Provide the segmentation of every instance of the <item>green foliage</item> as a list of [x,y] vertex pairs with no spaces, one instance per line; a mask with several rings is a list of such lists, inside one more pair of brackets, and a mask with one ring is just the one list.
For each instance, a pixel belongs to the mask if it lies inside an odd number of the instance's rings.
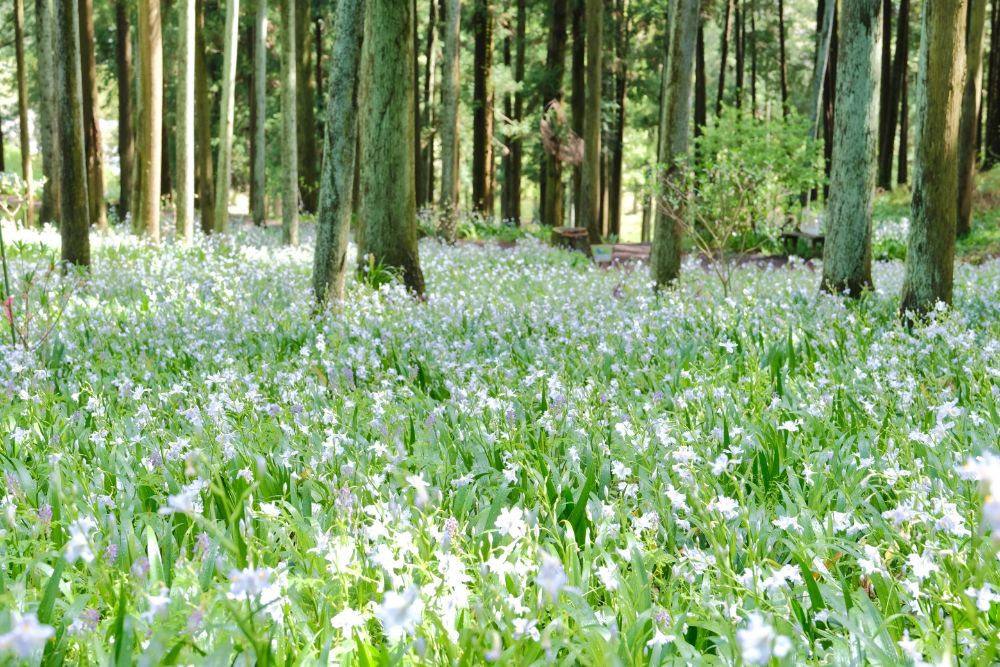
[[695,142],[695,154],[693,172],[693,204],[699,224],[722,223],[732,227],[735,233],[750,233],[762,238],[773,238],[796,218],[800,210],[799,195],[821,185],[824,179],[822,149],[820,142],[809,139],[809,119],[792,113],[786,118],[758,119],[739,109],[725,109],[722,115],[709,125]]

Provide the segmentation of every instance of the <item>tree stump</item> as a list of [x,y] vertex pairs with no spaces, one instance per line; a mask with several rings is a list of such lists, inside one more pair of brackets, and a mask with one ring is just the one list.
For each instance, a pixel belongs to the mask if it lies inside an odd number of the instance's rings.
[[556,227],[552,231],[551,242],[553,246],[565,248],[572,251],[577,251],[591,258],[591,249],[587,230],[582,228]]

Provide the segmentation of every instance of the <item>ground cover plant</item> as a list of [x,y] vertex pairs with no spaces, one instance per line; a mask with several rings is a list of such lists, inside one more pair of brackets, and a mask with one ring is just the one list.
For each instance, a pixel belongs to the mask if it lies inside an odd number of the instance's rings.
[[[980,484],[1000,484],[997,458],[1000,264],[959,265],[955,307],[908,331],[897,322],[901,263],[876,264],[876,291],[853,303],[818,294],[815,270],[798,262],[784,268],[739,267],[727,298],[715,278],[692,262],[676,291],[654,293],[646,271],[601,270],[526,238],[512,248],[421,242],[428,299],[415,302],[398,283],[377,288],[351,277],[345,305],[317,315],[308,294],[311,254],[308,227],[303,248],[280,247],[277,232],[260,230],[154,250],[128,235],[95,236],[92,274],[69,298],[33,299],[57,325],[42,344],[0,347],[0,465],[4,473],[0,535],[0,660],[33,664],[667,664],[992,664],[998,660],[997,505]],[[14,283],[54,252],[56,233],[6,228]],[[59,276],[30,288],[60,294]]]

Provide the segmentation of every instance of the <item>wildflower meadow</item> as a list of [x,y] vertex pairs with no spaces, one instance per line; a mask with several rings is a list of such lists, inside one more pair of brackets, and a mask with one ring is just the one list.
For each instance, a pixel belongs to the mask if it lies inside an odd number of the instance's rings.
[[15,232],[7,239],[16,345],[0,337],[0,660],[10,664],[389,665],[990,665],[1000,660],[1000,457],[1000,308],[1000,263],[957,266],[955,304],[908,329],[897,316],[902,263],[876,263],[876,290],[855,303],[819,293],[813,264],[738,268],[728,294],[692,259],[677,290],[655,292],[646,270],[601,269],[575,255],[526,239],[511,247],[420,243],[427,298],[415,301],[400,284],[350,276],[344,301],[318,313],[309,294],[312,247],[283,248],[272,233],[256,230],[152,250],[137,238],[115,233],[95,237],[91,274],[45,273],[57,238],[51,230]]

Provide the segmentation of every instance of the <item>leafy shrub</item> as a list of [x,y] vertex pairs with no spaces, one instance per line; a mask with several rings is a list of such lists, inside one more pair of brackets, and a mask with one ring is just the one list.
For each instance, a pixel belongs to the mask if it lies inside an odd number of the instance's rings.
[[788,118],[757,119],[745,111],[727,109],[715,123],[705,128],[703,134],[696,139],[694,160],[689,167],[693,180],[693,206],[702,225],[722,222],[735,227],[735,231],[773,239],[796,218],[801,209],[800,194],[822,185],[824,177],[821,143],[810,138],[809,119],[791,113]]

